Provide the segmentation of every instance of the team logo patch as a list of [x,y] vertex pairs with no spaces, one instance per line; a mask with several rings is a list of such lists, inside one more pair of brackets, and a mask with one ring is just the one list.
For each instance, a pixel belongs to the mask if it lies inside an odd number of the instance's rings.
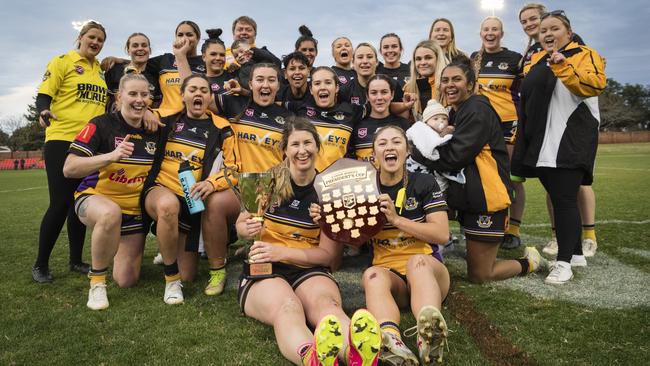
[[359,128],[358,133],[358,137],[361,138],[365,138],[367,135],[367,128]]
[[483,229],[490,228],[493,223],[492,218],[490,215],[479,215],[478,218],[477,223],[480,228],[485,228]]
[[498,67],[501,70],[507,70],[508,68],[508,63],[504,62],[503,62],[499,64]]
[[293,200],[291,204],[290,205],[291,208],[294,209],[299,209],[300,201],[301,200]]
[[84,73],[84,69],[83,67],[79,65],[75,65],[75,72],[80,75],[82,75]]
[[254,115],[254,110],[250,108],[248,108],[247,110],[246,108],[245,115],[249,117],[253,117]]
[[145,146],[145,150],[148,154],[153,155],[155,154],[156,148],[156,143],[154,142],[148,141],[150,142],[146,142]]
[[280,116],[278,116],[275,118],[275,122],[279,124],[284,125],[285,121],[284,117]]
[[260,118],[264,118],[264,119],[268,118],[268,115],[265,113],[261,113]]
[[216,92],[220,90],[220,85],[218,83],[215,83],[211,84],[211,90],[214,92]]
[[200,73],[205,73],[206,70],[205,67],[206,66],[200,65],[196,67],[196,70],[202,72]]
[[492,61],[488,61],[485,66],[487,67],[491,67],[493,66],[493,62]]
[[360,105],[360,98],[358,97],[351,97],[351,104]]
[[418,206],[418,202],[414,197],[410,197],[406,199],[405,206],[404,206],[407,211],[410,211],[416,209]]
[[306,113],[308,117],[314,117],[316,115],[316,111],[312,108],[307,108],[307,112]]
[[343,84],[347,84],[348,81],[345,76],[338,76],[339,82]]
[[114,139],[114,145],[116,149],[118,146],[119,145],[124,141],[124,137],[118,136],[117,135]]
[[175,132],[180,132],[182,131],[184,127],[184,123],[177,123],[176,125]]
[[43,76],[43,77],[42,81],[46,81],[51,75],[51,73],[48,69],[48,71],[46,71],[44,75]]
[[339,121],[343,120],[345,117],[345,116],[342,112],[338,112],[334,115],[334,119],[338,120]]
[[116,175],[124,175],[126,173],[124,168],[120,168],[116,173],[118,174]]

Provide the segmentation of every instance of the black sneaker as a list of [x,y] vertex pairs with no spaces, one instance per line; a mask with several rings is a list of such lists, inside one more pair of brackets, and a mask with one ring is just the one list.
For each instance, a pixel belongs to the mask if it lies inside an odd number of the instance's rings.
[[91,269],[89,264],[82,262],[80,263],[71,263],[69,264],[69,268],[71,272],[77,272],[83,274],[88,274],[89,270]]
[[502,242],[500,247],[503,249],[514,249],[518,248],[521,244],[521,239],[518,237],[514,235],[510,234],[505,234]]
[[32,277],[35,282],[42,283],[49,283],[53,282],[53,277],[48,268],[46,267],[38,267],[34,266],[32,269]]

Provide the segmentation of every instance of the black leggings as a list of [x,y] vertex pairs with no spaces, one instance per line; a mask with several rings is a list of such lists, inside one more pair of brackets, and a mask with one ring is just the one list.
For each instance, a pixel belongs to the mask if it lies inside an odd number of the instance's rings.
[[73,195],[82,179],[71,179],[65,178],[62,171],[69,147],[71,143],[67,141],[47,141],[44,146],[44,154],[48,185],[50,204],[42,220],[40,228],[38,254],[35,265],[39,267],[48,267],[51,253],[67,218],[67,231],[69,242],[70,263],[81,263],[86,227],[79,220],[74,211],[73,203],[74,199]]
[[557,261],[561,261],[570,262],[572,255],[582,255],[581,236],[581,218],[577,203],[577,195],[585,173],[583,170],[577,169],[547,168],[538,168],[537,171],[540,181],[549,195],[553,206],[554,217],[558,247]]

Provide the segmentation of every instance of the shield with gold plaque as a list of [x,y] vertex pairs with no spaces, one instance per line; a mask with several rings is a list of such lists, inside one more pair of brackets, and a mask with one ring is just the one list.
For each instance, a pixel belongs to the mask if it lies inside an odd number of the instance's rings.
[[[272,169],[266,172],[252,173],[237,173],[235,170],[228,167],[224,167],[224,176],[229,185],[233,190],[240,201],[241,211],[248,211],[252,215],[254,220],[264,223],[263,216],[267,209],[274,203],[283,198],[282,196],[286,195],[286,186],[291,183],[285,181],[288,176],[288,172],[282,172],[281,169],[288,169],[285,167],[280,167]],[[247,278],[259,279],[272,277],[272,263],[260,263],[254,262],[248,255],[252,242],[247,245],[246,252],[248,258],[244,262],[244,273]],[[230,176],[236,177],[238,181],[236,185],[230,180]],[[261,232],[260,231],[253,240],[261,240]]]
[[314,186],[319,198],[321,209],[321,218],[319,224],[323,232],[333,240],[355,246],[359,246],[381,231],[386,221],[385,215],[379,210],[379,194],[377,170],[371,163],[346,158],[340,159],[315,177]]

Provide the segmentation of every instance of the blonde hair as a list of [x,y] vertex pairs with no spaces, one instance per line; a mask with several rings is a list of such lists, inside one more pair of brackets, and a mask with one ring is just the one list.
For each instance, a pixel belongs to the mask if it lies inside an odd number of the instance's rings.
[[417,83],[417,79],[422,77],[417,71],[415,64],[415,53],[420,48],[426,48],[432,51],[436,57],[436,65],[434,73],[431,77],[434,77],[434,86],[432,91],[436,94],[438,101],[441,101],[441,97],[438,92],[440,81],[440,77],[443,69],[449,62],[445,56],[444,53],[440,47],[435,41],[430,40],[426,40],[418,43],[413,52],[411,60],[410,71],[410,78],[404,87],[405,92],[413,93],[417,95],[413,109],[413,114],[416,119],[421,115],[424,106],[421,105],[419,96],[421,95]]
[[[521,22],[521,17],[522,13],[528,10],[537,10],[539,14],[540,18],[540,22],[541,21],[541,17],[547,10],[546,6],[540,3],[528,3],[523,6],[519,12],[518,17]],[[529,38],[528,43],[524,52],[524,54],[527,52],[530,47],[534,44],[535,40],[534,38],[530,37]]]
[[[472,65],[476,77],[476,81],[478,81],[479,76],[482,64],[482,60],[485,52],[485,48],[483,44],[481,44],[481,47],[472,61]],[[489,20],[495,20],[500,24],[502,35],[504,31],[502,20],[496,16],[487,16],[481,23],[481,30],[485,22]],[[478,87],[478,82],[474,84]],[[476,93],[479,90],[475,90]]]
[[450,62],[459,55],[464,55],[464,53],[457,48],[455,42],[455,33],[454,28],[452,23],[449,19],[445,18],[437,18],[432,22],[429,33],[429,41],[431,39],[435,24],[439,22],[444,22],[448,24],[450,28],[451,34],[451,39],[447,47],[447,51],[443,51],[445,56],[448,60]]
[[96,29],[102,32],[104,36],[104,40],[105,42],[107,36],[106,31],[103,25],[100,23],[94,20],[88,20],[83,23],[79,32],[76,42],[76,47],[79,48],[80,44],[79,40],[87,33],[92,29]]

